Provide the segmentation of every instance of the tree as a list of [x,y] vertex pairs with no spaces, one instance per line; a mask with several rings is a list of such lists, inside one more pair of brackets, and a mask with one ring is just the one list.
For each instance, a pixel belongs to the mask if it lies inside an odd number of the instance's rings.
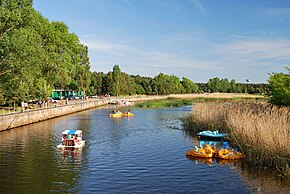
[[120,77],[120,94],[123,95],[132,95],[136,94],[136,84],[133,78],[131,77],[127,74],[123,72],[121,72]]
[[226,93],[228,90],[230,86],[230,84],[228,80],[229,79],[221,79],[220,81],[221,85],[220,92]]
[[0,41],[8,34],[12,31],[18,29],[19,29],[27,25],[30,21],[32,17],[32,13],[34,10],[32,7],[32,0],[21,0],[23,1],[15,0],[1,0],[0,3]]
[[8,103],[19,102],[21,98],[26,100],[30,95],[29,88],[35,88],[35,84],[37,80],[38,75],[36,71],[38,63],[38,57],[41,56],[40,39],[38,35],[34,30],[29,28],[29,22],[33,15],[34,10],[32,7],[32,1],[28,0],[19,1],[17,0],[2,0],[0,3],[0,72],[0,83],[2,92],[1,97],[1,104]]
[[80,64],[77,64],[76,67],[76,72],[75,79],[76,79],[80,90],[82,90],[84,94],[84,96],[86,96],[86,92],[89,88],[89,87],[91,80],[90,69],[90,65],[88,55],[88,48],[87,46],[83,46],[79,56],[80,56]]
[[113,68],[112,79],[113,77],[113,83],[114,91],[113,89],[112,94],[118,96],[120,93],[120,84],[121,70],[119,66],[120,65],[115,65]]
[[220,79],[216,77],[217,78],[209,79],[208,83],[209,89],[211,93],[218,92],[221,90],[221,84]]
[[270,102],[274,104],[279,105],[290,106],[290,68],[288,67],[284,67],[288,70],[288,74],[282,73],[273,73],[269,74],[270,76],[268,80],[270,91]]
[[91,94],[96,94],[101,95],[99,94],[104,94],[103,87],[103,80],[105,76],[106,75],[102,72],[94,72],[91,74],[91,78],[90,89]]
[[183,77],[181,83],[183,86],[186,94],[187,93],[198,93],[199,89],[197,84],[193,83],[190,79]]

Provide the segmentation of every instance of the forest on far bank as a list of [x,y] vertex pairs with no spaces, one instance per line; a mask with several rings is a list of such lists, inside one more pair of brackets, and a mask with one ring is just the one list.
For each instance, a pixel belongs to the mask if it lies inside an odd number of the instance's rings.
[[250,83],[236,83],[235,79],[229,80],[226,78],[210,78],[207,83],[195,83],[186,77],[180,78],[174,75],[168,75],[160,73],[154,77],[145,77],[138,75],[130,75],[121,71],[119,65],[115,65],[112,71],[107,73],[99,72],[92,72],[90,68],[90,63],[88,55],[88,47],[80,42],[79,37],[75,34],[69,32],[69,28],[64,22],[50,21],[33,8],[33,0],[2,0],[0,5],[0,105],[11,106],[16,103],[33,99],[43,99],[47,100],[51,95],[53,90],[58,89],[81,91],[86,95],[103,94],[116,95],[134,95],[138,94],[155,95],[198,93],[210,92],[263,94],[271,96],[271,102],[280,105],[289,105],[290,94],[289,90],[289,74],[279,73],[274,73],[270,74],[269,83],[258,84]]

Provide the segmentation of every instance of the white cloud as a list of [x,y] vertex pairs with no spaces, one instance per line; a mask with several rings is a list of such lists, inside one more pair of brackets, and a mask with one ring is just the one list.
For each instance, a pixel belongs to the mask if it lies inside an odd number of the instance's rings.
[[212,54],[219,56],[219,60],[229,61],[238,64],[248,66],[255,65],[259,65],[262,63],[273,63],[282,62],[290,59],[290,40],[286,39],[274,40],[247,39],[246,39],[240,41],[224,44],[214,45],[211,50]]
[[130,5],[132,3],[128,0],[122,0],[128,5]]
[[290,17],[290,8],[263,8],[257,11],[261,12],[260,13],[268,15],[282,20],[289,21]]
[[191,1],[197,9],[203,13],[204,15],[206,11],[204,7],[201,2],[200,2],[197,0],[191,0]]
[[114,56],[127,56],[128,54],[128,53],[132,52],[130,46],[123,44],[113,43],[100,40],[90,39],[82,39],[81,42],[83,42],[87,47],[88,45],[89,50],[92,51],[110,54]]

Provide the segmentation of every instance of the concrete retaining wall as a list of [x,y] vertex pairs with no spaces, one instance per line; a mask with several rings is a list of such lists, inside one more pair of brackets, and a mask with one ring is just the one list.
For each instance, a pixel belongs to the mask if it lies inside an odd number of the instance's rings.
[[[6,130],[17,127],[37,122],[65,115],[70,114],[81,111],[94,108],[100,106],[107,105],[110,101],[110,99],[95,99],[97,100],[93,100],[79,101],[78,103],[66,106],[61,106],[49,108],[45,108],[36,110],[26,111],[25,112],[9,114],[0,116],[0,131]],[[133,97],[130,97],[122,98],[133,102],[138,101],[145,101],[152,100],[165,99],[169,97],[167,96],[137,96]]]

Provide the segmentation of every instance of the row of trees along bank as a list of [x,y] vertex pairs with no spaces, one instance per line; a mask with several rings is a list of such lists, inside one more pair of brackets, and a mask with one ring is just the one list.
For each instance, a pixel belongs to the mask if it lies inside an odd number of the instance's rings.
[[[113,68],[113,71],[107,73],[99,72],[91,72],[88,54],[88,47],[80,43],[79,38],[76,34],[70,33],[67,25],[62,22],[53,21],[51,22],[34,9],[32,0],[1,0],[0,5],[0,104],[5,105],[10,105],[37,98],[42,98],[46,100],[51,94],[53,89],[67,89],[83,91],[85,95],[99,94],[122,95],[132,95],[137,94],[158,95],[211,92],[259,93],[279,94],[281,90],[269,91],[268,84],[245,84],[237,83],[233,80],[215,78],[211,79],[206,83],[201,83],[197,84],[185,77],[181,79],[173,75],[168,75],[161,73],[154,77],[143,77],[139,75],[129,75],[121,71],[120,67],[116,64]],[[272,74],[270,85],[281,86],[276,82],[287,81],[287,74],[285,79],[280,79],[280,74]],[[272,101],[278,104],[281,100],[281,95],[276,95],[279,99]],[[285,105],[285,99],[282,104]],[[283,87],[288,86],[284,84]]]

